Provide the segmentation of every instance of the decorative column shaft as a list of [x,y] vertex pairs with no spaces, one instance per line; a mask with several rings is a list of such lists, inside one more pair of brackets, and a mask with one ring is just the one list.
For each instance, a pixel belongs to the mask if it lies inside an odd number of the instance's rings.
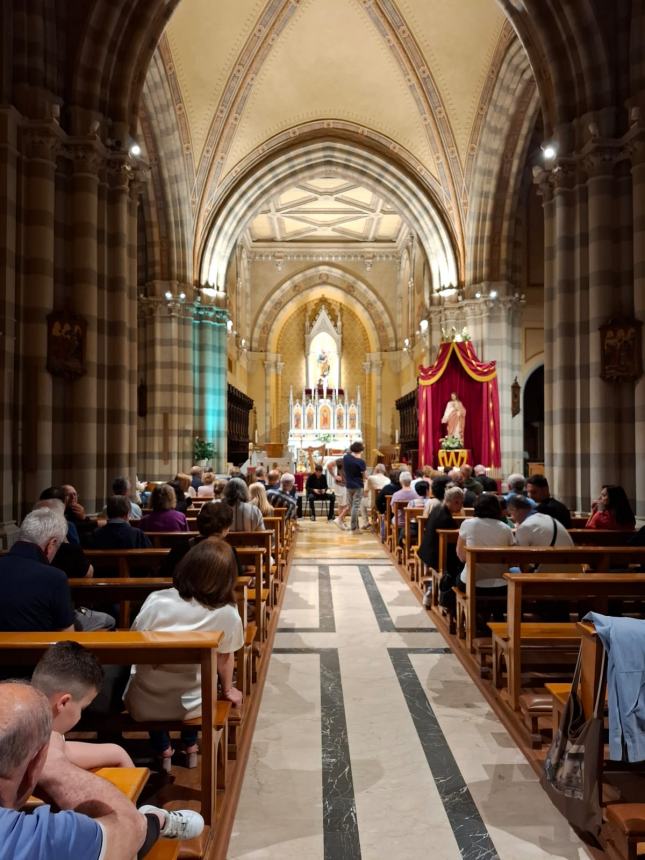
[[221,471],[225,467],[227,450],[227,333],[226,326],[228,315],[226,309],[209,306],[195,307],[195,316],[193,346],[193,374],[195,401],[194,409],[195,433],[214,443],[216,451],[216,468]]
[[[632,167],[633,245],[634,314],[637,319],[645,322],[645,127],[637,129],[637,135],[630,148]],[[641,376],[635,386],[634,418],[635,482],[637,515],[645,518],[645,376]]]
[[89,510],[100,510],[103,504],[104,488],[97,482],[99,416],[97,405],[98,313],[97,277],[98,273],[98,250],[97,246],[99,170],[102,162],[101,156],[92,144],[85,142],[71,146],[69,152],[72,159],[71,195],[71,271],[70,307],[73,312],[85,319],[87,324],[84,355],[85,374],[69,384],[69,404],[67,412],[70,435],[69,480],[73,480],[80,497]]
[[47,370],[47,316],[54,308],[54,231],[56,159],[60,141],[58,126],[50,126],[30,126],[23,131],[23,147],[25,155],[22,211],[24,215],[23,243],[24,250],[21,291],[21,322],[22,390],[21,394],[22,416],[22,430],[19,454],[21,465],[18,478],[25,482],[18,497],[30,501],[36,499],[44,487],[51,485],[53,478],[53,428],[52,423],[53,389],[52,378]]

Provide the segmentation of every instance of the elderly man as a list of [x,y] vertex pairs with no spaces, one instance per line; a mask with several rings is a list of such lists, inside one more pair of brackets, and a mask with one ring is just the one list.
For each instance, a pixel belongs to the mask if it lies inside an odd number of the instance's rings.
[[470,491],[474,493],[476,497],[479,497],[483,491],[483,484],[473,476],[473,468],[468,463],[461,466],[460,470],[463,477],[463,487],[466,491]]
[[531,500],[521,495],[512,495],[508,502],[508,508],[511,518],[517,526],[515,533],[515,543],[519,546],[573,546],[573,541],[569,533],[562,524],[553,516],[540,512],[531,504]]
[[[507,485],[508,491],[504,497],[508,505],[513,497],[518,496],[527,498],[525,486],[526,486],[526,480],[522,474],[514,473],[507,477]],[[530,505],[534,510],[538,504],[529,498],[528,500]]]
[[474,467],[474,476],[481,484],[485,492],[489,492],[498,493],[498,488],[497,482],[493,477],[488,476],[486,467],[482,464],[479,464]]
[[297,502],[292,493],[295,483],[295,478],[293,474],[286,472],[281,475],[277,470],[271,470],[268,475],[267,496],[271,505],[275,507],[287,508],[287,519],[297,519]]
[[[160,836],[167,838],[192,838],[203,830],[203,819],[196,813],[186,810],[170,812],[150,806],[137,810],[121,791],[107,781],[72,764],[66,756],[64,736],[52,731],[51,709],[46,696],[26,683],[6,682],[0,685],[0,844],[3,856],[21,860],[56,860],[61,857],[75,857],[91,860],[107,857],[119,858],[144,857]],[[36,787],[62,811],[54,813],[49,805],[40,806],[31,814],[18,811]]]
[[65,517],[52,510],[46,508],[33,511],[24,518],[16,540],[9,553],[0,559],[0,578],[2,582],[2,599],[0,603],[0,631],[49,631],[74,629],[74,613],[68,581],[64,572],[49,565],[68,533]]
[[[411,488],[412,476],[409,471],[401,471],[399,478],[401,488],[392,494],[391,503],[392,507],[396,502],[404,502],[409,503],[419,499],[418,494]],[[396,524],[398,528],[398,540],[400,543],[403,533],[405,518],[403,507],[398,510],[397,520]]]

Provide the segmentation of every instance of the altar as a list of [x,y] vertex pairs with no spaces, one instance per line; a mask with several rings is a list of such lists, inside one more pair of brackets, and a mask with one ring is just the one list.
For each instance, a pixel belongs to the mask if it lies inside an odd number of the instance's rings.
[[313,448],[322,459],[327,455],[343,452],[355,441],[362,441],[362,406],[360,386],[352,393],[341,386],[342,340],[342,324],[339,310],[335,313],[332,305],[324,300],[314,318],[306,318],[304,350],[305,384],[301,392],[295,392],[292,385],[289,395],[289,423],[288,446],[297,468],[310,468]]
[[357,387],[354,397],[349,397],[343,389],[326,390],[323,386],[312,389],[304,389],[301,396],[294,396],[293,388],[290,390],[289,405],[289,428],[288,446],[295,462],[300,465],[306,463],[308,450],[324,448],[327,453],[343,452],[355,441],[362,441],[361,422],[362,405],[360,387]]

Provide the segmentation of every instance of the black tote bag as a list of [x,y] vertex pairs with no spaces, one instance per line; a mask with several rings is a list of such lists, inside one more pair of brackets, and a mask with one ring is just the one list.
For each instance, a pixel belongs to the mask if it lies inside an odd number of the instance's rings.
[[585,720],[578,689],[581,670],[581,656],[580,652],[573,680],[571,693],[564,710],[559,728],[546,757],[541,782],[553,803],[568,821],[579,830],[596,836],[599,832],[602,822],[599,785],[603,737],[604,705],[604,679],[606,656],[604,659],[593,714],[589,719]]

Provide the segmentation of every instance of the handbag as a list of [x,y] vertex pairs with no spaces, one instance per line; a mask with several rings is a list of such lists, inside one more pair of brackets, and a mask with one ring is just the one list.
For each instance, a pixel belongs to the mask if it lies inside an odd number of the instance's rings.
[[604,697],[606,662],[604,657],[593,713],[586,721],[578,690],[581,670],[581,650],[579,654],[569,698],[563,712],[559,728],[554,738],[545,760],[541,783],[553,803],[572,826],[583,832],[596,836],[599,832],[602,824],[602,816],[600,804],[600,764],[603,748]]

